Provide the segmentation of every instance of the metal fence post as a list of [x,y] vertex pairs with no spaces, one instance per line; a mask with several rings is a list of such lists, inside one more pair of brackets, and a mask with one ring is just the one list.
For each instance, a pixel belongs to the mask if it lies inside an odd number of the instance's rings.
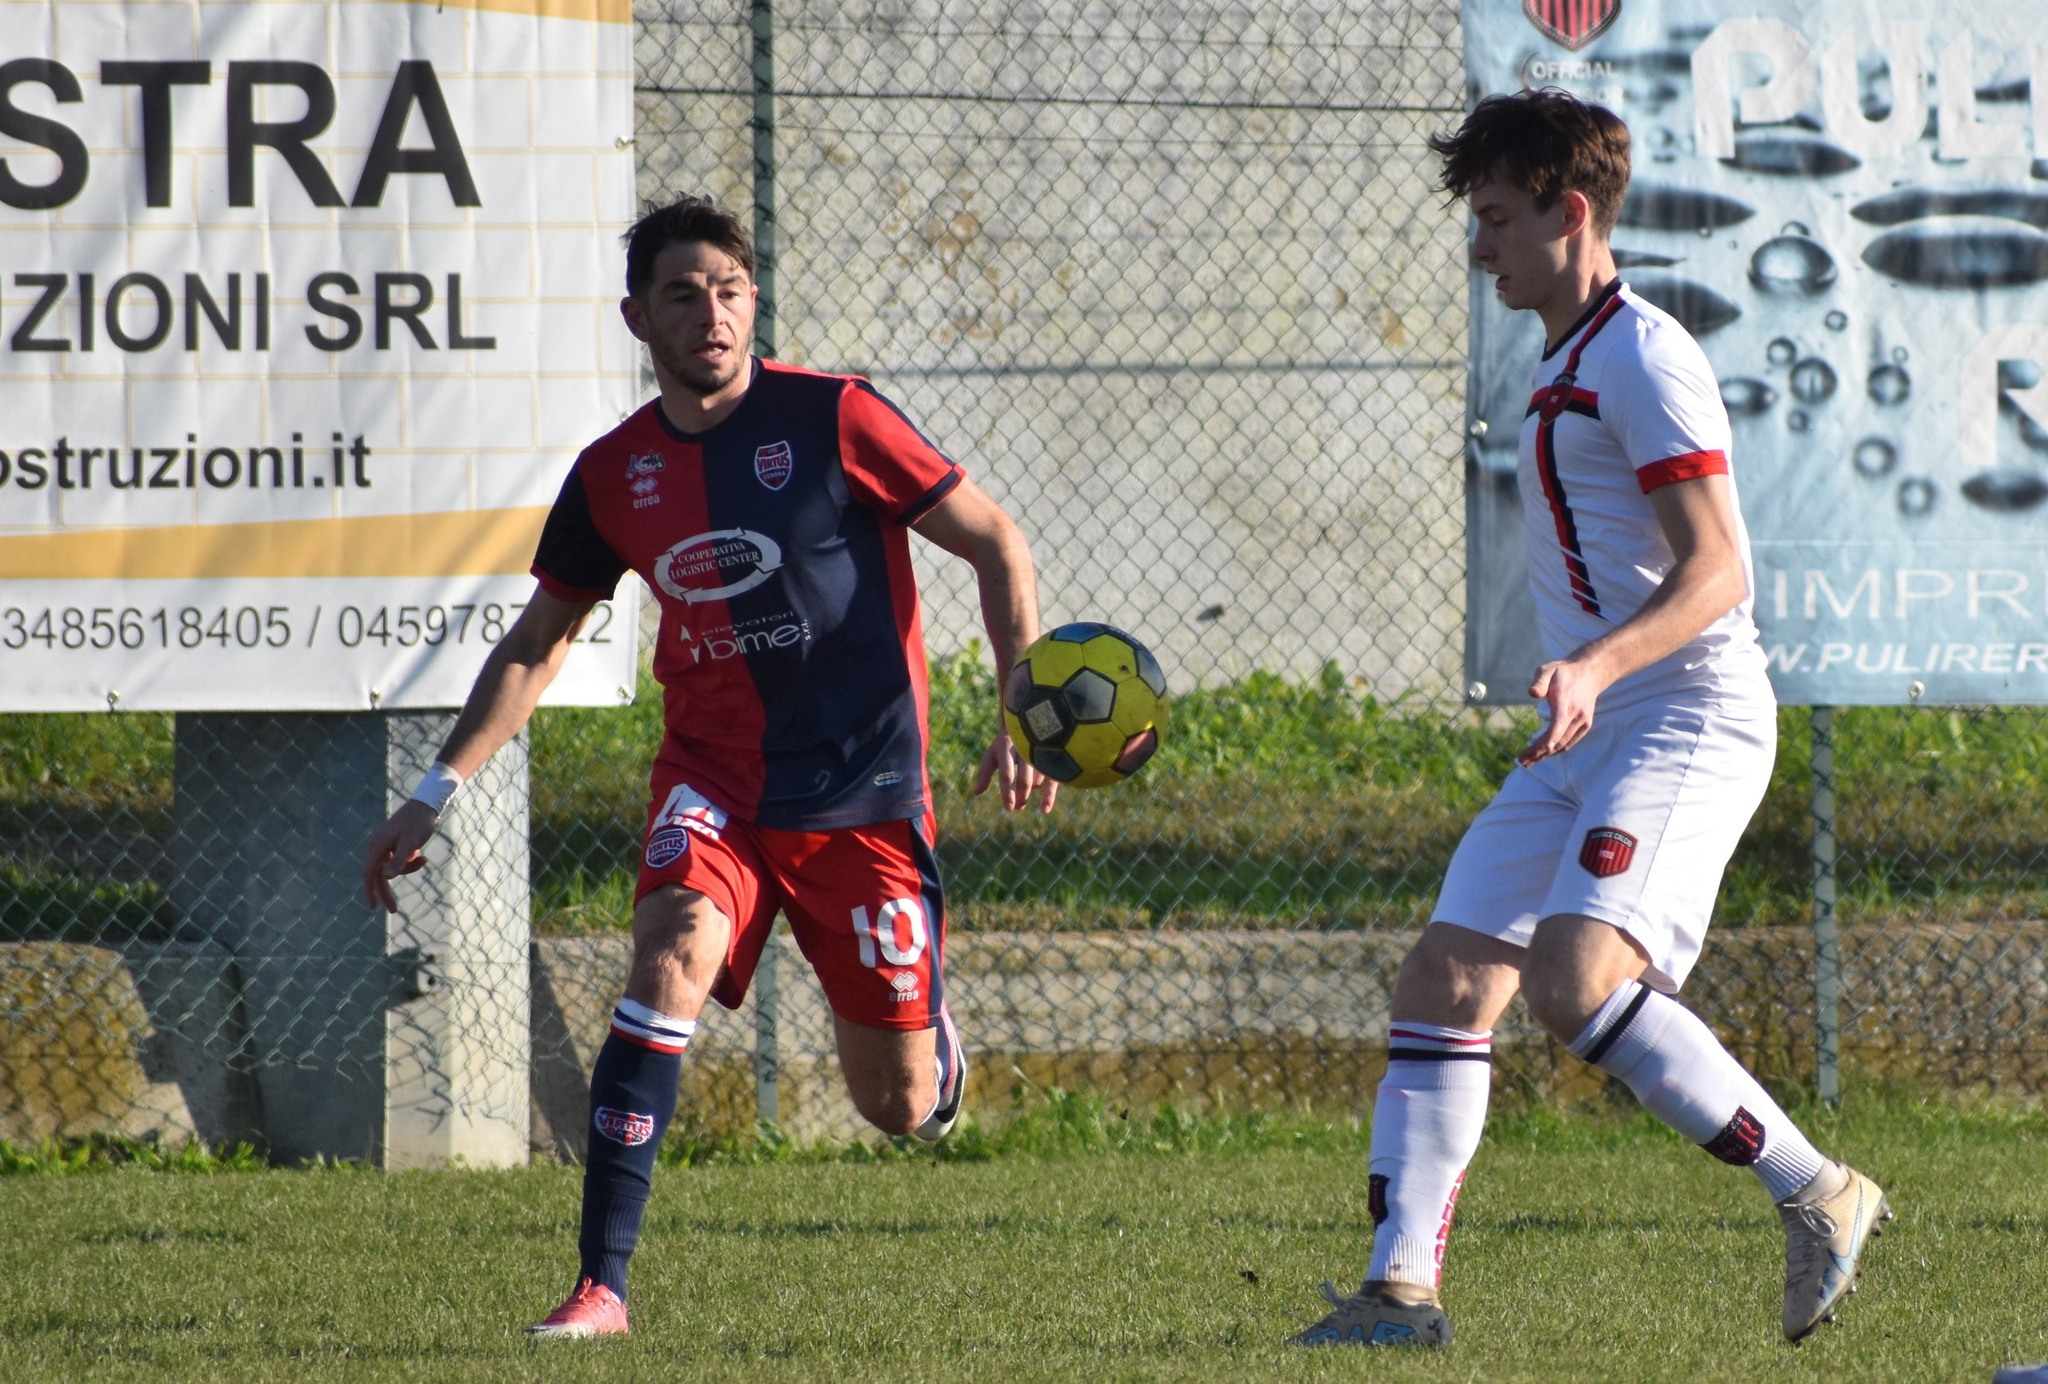
[[1833,707],[1811,707],[1811,791],[1814,949],[1818,1095],[1831,1106],[1840,1100],[1839,1059],[1840,1018],[1839,1007],[1841,975],[1837,916],[1837,855]]
[[[759,297],[755,329],[755,349],[766,358],[775,355],[775,124],[773,48],[773,9],[769,0],[753,0],[751,11],[753,98],[753,236]],[[765,1123],[776,1123],[779,1111],[779,981],[778,950],[772,938],[761,957],[753,983],[755,1002],[755,1044],[754,1061],[757,1119]]]
[[753,235],[755,258],[755,280],[760,293],[755,327],[755,347],[762,356],[774,357],[776,348],[775,294],[776,222],[775,172],[776,168],[773,44],[773,7],[769,0],[753,0],[751,11],[753,99],[752,132],[753,166]]

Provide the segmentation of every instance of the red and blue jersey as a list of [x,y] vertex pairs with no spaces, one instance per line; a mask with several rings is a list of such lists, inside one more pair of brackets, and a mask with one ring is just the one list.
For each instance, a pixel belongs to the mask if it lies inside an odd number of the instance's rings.
[[866,381],[756,360],[752,383],[734,412],[706,432],[683,433],[651,402],[581,453],[544,527],[532,572],[547,592],[574,603],[606,599],[627,570],[638,572],[656,593],[662,618],[652,669],[664,688],[665,738],[657,759],[724,811],[778,830],[818,830],[915,817],[926,810],[927,679],[919,606],[906,529],[956,487],[964,474]]

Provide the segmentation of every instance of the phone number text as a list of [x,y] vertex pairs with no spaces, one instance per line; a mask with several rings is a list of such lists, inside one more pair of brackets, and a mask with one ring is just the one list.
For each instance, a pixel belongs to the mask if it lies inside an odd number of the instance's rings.
[[[0,649],[23,650],[35,645],[48,650],[173,649],[230,648],[409,647],[498,643],[525,607],[525,602],[430,605],[313,607],[310,611],[283,605],[155,608],[97,607],[0,608]],[[612,606],[600,603],[575,637],[578,643],[611,644]]]

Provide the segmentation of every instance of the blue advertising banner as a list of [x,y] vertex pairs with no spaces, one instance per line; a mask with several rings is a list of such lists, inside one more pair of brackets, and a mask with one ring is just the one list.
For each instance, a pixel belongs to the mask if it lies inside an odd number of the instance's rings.
[[[1756,562],[1756,614],[1780,700],[1808,704],[2048,703],[2048,5],[2038,0],[1949,0],[1934,23],[1925,0],[1525,0],[1466,0],[1466,68],[1473,97],[1550,84],[1616,110],[1631,127],[1634,181],[1613,240],[1623,280],[1686,324],[1713,362],[1732,421],[1736,477]],[[1527,590],[1515,443],[1543,338],[1534,314],[1509,312],[1474,271],[1468,465],[1468,669],[1475,701],[1518,704],[1539,656]]]

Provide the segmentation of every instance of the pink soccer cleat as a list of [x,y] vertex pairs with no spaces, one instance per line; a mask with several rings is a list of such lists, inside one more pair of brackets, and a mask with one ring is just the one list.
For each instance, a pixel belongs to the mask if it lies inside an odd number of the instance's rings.
[[584,1338],[602,1335],[629,1333],[626,1306],[607,1286],[585,1277],[566,1301],[542,1321],[525,1329],[528,1335],[541,1338]]

